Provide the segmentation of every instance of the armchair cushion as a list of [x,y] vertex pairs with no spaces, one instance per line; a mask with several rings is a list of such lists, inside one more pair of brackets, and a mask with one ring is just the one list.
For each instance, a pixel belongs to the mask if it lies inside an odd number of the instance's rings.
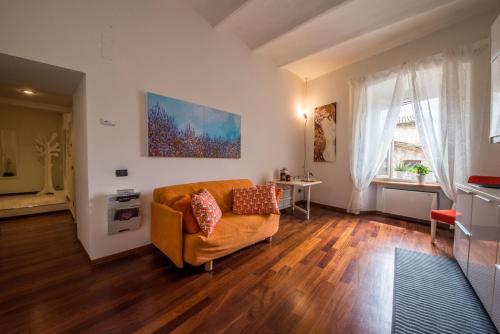
[[196,219],[193,213],[191,205],[191,195],[186,194],[182,196],[176,201],[172,204],[172,208],[177,211],[183,212],[182,222],[183,230],[187,233],[191,234],[199,232],[200,228]]

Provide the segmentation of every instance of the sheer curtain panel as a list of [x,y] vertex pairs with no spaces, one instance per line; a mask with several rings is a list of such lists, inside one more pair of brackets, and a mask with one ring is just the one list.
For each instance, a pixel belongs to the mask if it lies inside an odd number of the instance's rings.
[[470,173],[471,160],[470,155],[471,112],[480,112],[484,105],[476,98],[484,95],[479,89],[484,89],[484,85],[476,85],[477,79],[476,72],[481,71],[480,67],[487,63],[486,51],[488,44],[486,40],[472,45],[465,46],[417,61],[408,66],[412,99],[415,112],[416,124],[423,147],[424,153],[437,180],[443,191],[450,200],[455,201],[456,192],[455,183],[466,181]]
[[392,70],[350,81],[350,117],[351,125],[350,170],[354,186],[351,195],[347,208],[348,212],[359,214],[361,207],[361,194],[371,183],[382,163],[386,155],[393,137],[401,105],[408,82],[402,66]]

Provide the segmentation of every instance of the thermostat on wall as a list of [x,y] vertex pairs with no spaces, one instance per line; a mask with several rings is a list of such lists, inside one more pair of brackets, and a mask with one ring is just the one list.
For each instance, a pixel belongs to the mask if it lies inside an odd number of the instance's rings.
[[101,118],[100,120],[100,124],[106,126],[115,126],[116,124],[116,122],[111,120]]

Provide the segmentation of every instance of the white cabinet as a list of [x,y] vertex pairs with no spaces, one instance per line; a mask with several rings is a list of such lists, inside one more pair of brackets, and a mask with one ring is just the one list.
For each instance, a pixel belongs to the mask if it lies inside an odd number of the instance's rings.
[[472,209],[473,195],[471,191],[463,189],[457,189],[456,208],[457,213],[456,218],[455,239],[453,253],[458,263],[466,275],[468,271],[468,263],[471,231],[471,223]]
[[500,330],[500,246],[499,242],[500,238],[500,189],[489,189],[470,184],[457,184],[457,191],[456,207],[457,213],[453,253],[456,259],[471,284],[486,310],[490,315],[496,326]]
[[[495,281],[493,297],[493,301],[492,310],[490,315],[495,325],[499,330],[500,326],[500,242],[497,245],[497,256],[495,270]],[[498,240],[500,241],[500,204],[497,207],[497,218],[499,227],[498,236],[499,236]]]
[[456,222],[455,231],[454,241],[453,254],[465,275],[469,274],[468,273],[468,264],[470,241],[470,233],[458,222]]
[[498,226],[498,205],[489,198],[482,195],[474,195],[473,200],[472,223],[468,270],[467,276],[470,282],[483,304],[486,310],[490,313],[492,308],[495,273],[495,268],[497,252]]
[[500,143],[500,15],[494,23],[492,27],[491,40],[492,38],[491,51],[491,102],[490,125],[490,140],[494,143]]
[[500,267],[497,265],[495,268],[495,281],[494,292],[493,297],[494,301],[491,313],[490,313],[492,320],[497,328],[497,329],[500,328],[500,301],[500,288],[500,279],[498,279],[500,276]]
[[491,60],[493,60],[500,52],[500,16],[498,16],[496,20],[494,22],[491,29]]
[[491,103],[490,126],[490,139],[492,143],[500,143],[500,56],[498,56],[495,61],[491,65]]

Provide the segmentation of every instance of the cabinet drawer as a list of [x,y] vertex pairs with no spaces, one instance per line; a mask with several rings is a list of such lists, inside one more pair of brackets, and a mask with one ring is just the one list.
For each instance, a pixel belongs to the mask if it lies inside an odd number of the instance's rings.
[[495,269],[495,281],[493,297],[493,305],[491,315],[492,320],[497,328],[497,329],[500,328],[500,266],[496,264]]
[[[497,329],[500,329],[500,263],[500,243],[497,243],[497,257],[496,261],[497,263],[495,267],[495,278],[493,298],[493,303],[492,308],[491,317]],[[498,224],[500,224],[500,204],[497,208],[498,213],[497,214]],[[500,237],[500,228],[498,233]]]
[[476,292],[488,313],[491,313],[492,307],[497,249],[498,223],[499,210],[498,205],[487,198],[478,195],[474,195],[473,200],[472,224],[468,271],[467,275],[471,284]]
[[454,241],[453,252],[454,256],[461,268],[465,275],[467,275],[468,269],[469,252],[470,242],[470,233],[463,227],[461,223],[457,222],[456,223],[454,237]]
[[467,190],[457,189],[456,206],[456,219],[469,233],[471,230],[472,209],[473,199],[473,194]]

